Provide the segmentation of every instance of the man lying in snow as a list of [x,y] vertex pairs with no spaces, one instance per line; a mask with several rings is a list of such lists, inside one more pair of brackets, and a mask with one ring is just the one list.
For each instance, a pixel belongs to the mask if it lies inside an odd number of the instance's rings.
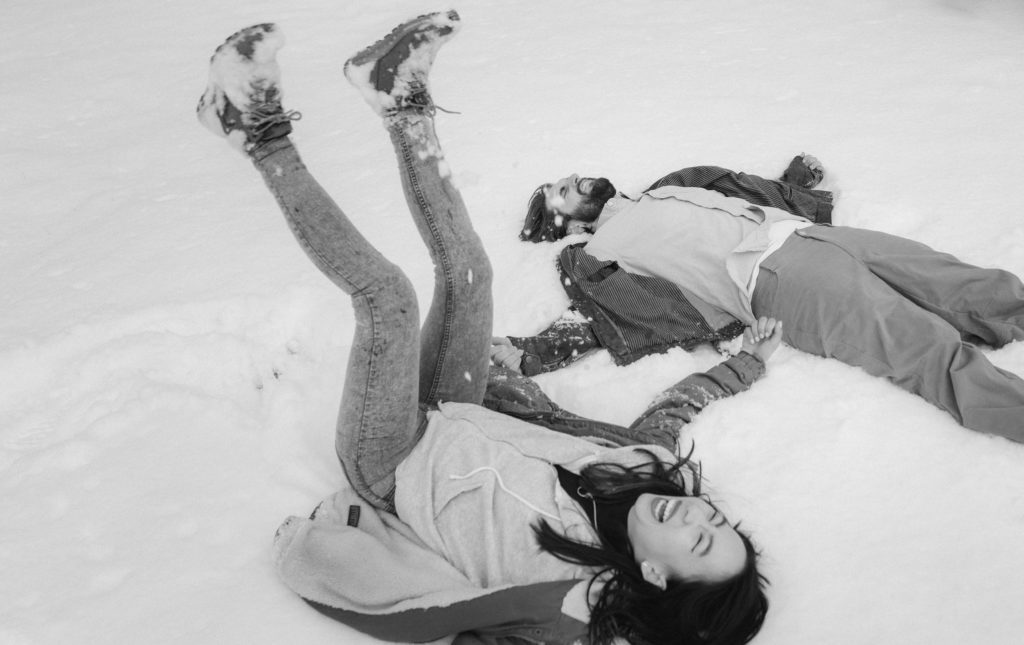
[[784,341],[795,348],[860,367],[922,397],[946,411],[965,427],[1024,442],[1024,379],[993,366],[974,344],[981,343],[997,348],[1024,337],[1024,284],[1008,271],[975,267],[912,240],[853,227],[831,226],[831,193],[814,190],[824,173],[816,158],[797,156],[780,182],[713,167],[688,168],[662,178],[636,198],[619,193],[608,179],[570,176],[535,190],[520,239],[537,242],[557,239],[570,232],[593,232],[589,241],[565,247],[557,264],[573,310],[536,337],[494,339],[493,361],[528,375],[565,366],[594,347],[606,347],[619,365],[651,353],[732,339],[761,315],[785,321]]

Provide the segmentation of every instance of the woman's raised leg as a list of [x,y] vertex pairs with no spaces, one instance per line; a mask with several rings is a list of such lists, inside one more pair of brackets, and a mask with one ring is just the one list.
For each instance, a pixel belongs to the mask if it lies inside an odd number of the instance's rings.
[[461,197],[451,180],[451,174],[434,130],[434,106],[429,91],[429,73],[438,49],[457,32],[460,25],[456,11],[428,14],[403,23],[385,37],[352,57],[345,65],[345,75],[383,120],[394,146],[405,194],[415,223],[430,252],[435,267],[433,299],[421,332],[419,400],[429,407],[441,401],[482,403],[487,380],[492,321],[491,266],[480,241],[474,230]]
[[295,237],[318,269],[351,297],[357,325],[348,364],[336,435],[336,450],[352,486],[365,500],[381,508],[391,509],[394,490],[394,470],[418,439],[422,418],[418,398],[419,386],[415,368],[419,353],[419,318],[415,293],[403,272],[380,254],[361,234],[309,173],[287,135],[297,114],[284,111],[280,104],[279,71],[274,56],[284,42],[279,30],[272,24],[254,26],[234,34],[216,52],[211,60],[210,84],[197,109],[200,119],[207,127],[249,156],[278,202]]

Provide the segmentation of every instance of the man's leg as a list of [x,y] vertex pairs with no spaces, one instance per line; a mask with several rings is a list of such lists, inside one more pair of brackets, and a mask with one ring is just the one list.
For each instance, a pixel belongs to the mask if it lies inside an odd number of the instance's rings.
[[798,349],[822,356],[833,357],[891,381],[947,411],[966,427],[1024,443],[1024,380],[992,365],[976,347],[962,342],[959,332],[938,316],[919,307],[869,271],[864,264],[831,242],[794,235],[763,263],[753,300],[754,315],[775,317],[784,322],[784,341]]
[[463,200],[452,182],[450,171],[434,130],[434,107],[429,91],[429,71],[439,47],[456,33],[460,25],[458,15],[453,11],[425,15],[402,24],[383,39],[355,55],[345,66],[346,76],[382,118],[393,142],[408,203],[419,232],[429,248],[435,268],[434,296],[421,333],[419,400],[431,406],[443,400],[481,404],[487,382],[489,349],[492,323],[491,268],[486,254],[468,216]]
[[418,388],[415,368],[419,350],[419,323],[415,291],[399,268],[384,258],[357,230],[307,170],[288,137],[295,114],[285,112],[280,103],[278,69],[274,57],[284,40],[275,25],[258,25],[236,33],[211,58],[211,83],[198,108],[199,120],[250,158],[277,200],[298,243],[321,272],[352,298],[356,324],[336,431],[336,452],[355,491],[370,503],[389,510],[394,488],[394,470],[416,442],[421,417],[417,400]]
[[839,246],[865,264],[870,271],[911,301],[942,318],[963,334],[966,340],[975,340],[996,347],[1024,338],[1024,284],[1012,273],[998,269],[987,269],[965,263],[949,254],[938,252],[923,244],[904,238],[874,231],[844,227],[814,229],[811,235]]

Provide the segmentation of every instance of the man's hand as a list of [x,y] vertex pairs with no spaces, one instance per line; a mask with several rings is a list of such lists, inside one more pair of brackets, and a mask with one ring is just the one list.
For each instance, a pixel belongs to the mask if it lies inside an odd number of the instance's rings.
[[522,373],[521,368],[521,362],[523,355],[523,350],[516,348],[507,337],[492,337],[490,352],[490,359],[493,364],[503,366],[518,373]]
[[802,153],[793,158],[781,178],[782,181],[809,189],[813,189],[822,181],[824,174],[824,168],[819,159],[810,154]]
[[743,338],[742,350],[756,356],[766,363],[768,359],[780,345],[782,337],[782,322],[768,317],[762,317],[744,331]]
[[813,171],[817,171],[823,174],[824,172],[824,168],[819,159],[812,155],[804,153],[801,153],[804,165],[809,169]]

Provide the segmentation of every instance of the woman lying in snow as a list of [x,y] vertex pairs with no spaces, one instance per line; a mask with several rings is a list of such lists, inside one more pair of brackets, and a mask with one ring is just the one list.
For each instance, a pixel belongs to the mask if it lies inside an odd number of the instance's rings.
[[[437,51],[460,27],[457,13],[423,15],[404,24],[345,63],[345,75],[383,120],[394,146],[409,207],[436,266],[433,302],[421,331],[415,293],[405,275],[368,243],[308,172],[288,136],[299,114],[282,109],[276,53],[284,39],[274,24],[255,25],[231,36],[211,57],[210,85],[197,106],[200,121],[250,158],[262,175],[299,242],[316,266],[353,299],[356,327],[336,433],[336,449],[351,486],[323,501],[308,519],[292,517],[279,528],[275,541],[277,565],[285,582],[315,608],[359,630],[388,641],[426,641],[458,633],[456,643],[511,641],[608,643],[621,636],[635,642],[742,643],[756,635],[768,606],[753,544],[701,492],[699,467],[673,449],[675,431],[706,403],[748,388],[778,345],[782,326],[767,318],[746,332],[743,352],[703,374],[690,376],[663,394],[630,430],[608,431],[608,425],[574,418],[573,434],[557,432],[481,407],[487,383],[492,314],[490,264],[450,177],[435,131],[427,77]],[[638,438],[664,437],[666,427],[674,438],[637,447]]]

